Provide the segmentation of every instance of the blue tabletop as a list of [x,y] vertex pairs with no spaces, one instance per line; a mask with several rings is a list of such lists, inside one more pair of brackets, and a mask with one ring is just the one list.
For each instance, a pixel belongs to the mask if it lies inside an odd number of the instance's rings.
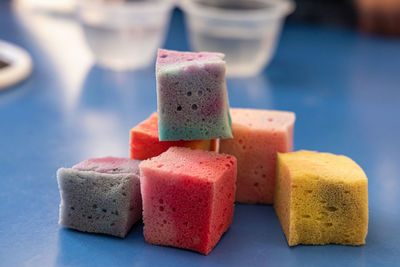
[[[156,94],[153,68],[132,72],[114,72],[91,66],[92,60],[83,42],[78,25],[67,16],[15,15],[4,2],[0,7],[0,38],[20,45],[31,53],[34,63],[33,73],[28,80],[0,93],[0,266],[7,266],[226,266],[345,266],[392,266],[400,264],[400,190],[400,39],[362,35],[354,30],[314,25],[287,24],[284,28],[276,55],[269,67],[258,77],[243,79],[227,79],[231,106],[288,110],[296,112],[295,149],[308,149],[347,155],[355,160],[365,171],[369,179],[369,231],[365,246],[351,247],[333,245],[288,247],[280,225],[272,207],[259,205],[236,205],[233,224],[209,256],[203,256],[194,252],[145,244],[141,224],[136,225],[125,239],[82,233],[62,228],[57,224],[59,199],[55,170],[63,166],[67,167],[90,157],[107,156],[128,156],[129,129],[156,109]],[[181,13],[175,10],[165,48],[181,50],[188,49]]]

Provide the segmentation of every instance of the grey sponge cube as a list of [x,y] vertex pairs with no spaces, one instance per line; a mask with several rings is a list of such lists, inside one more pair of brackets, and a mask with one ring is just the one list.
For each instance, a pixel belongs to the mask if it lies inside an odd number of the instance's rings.
[[106,234],[121,237],[125,237],[131,228],[133,224],[141,218],[142,210],[142,204],[140,190],[140,182],[138,173],[109,173],[92,171],[80,170],[72,168],[60,168],[57,172],[57,177],[61,198],[59,224],[74,229],[85,232]]

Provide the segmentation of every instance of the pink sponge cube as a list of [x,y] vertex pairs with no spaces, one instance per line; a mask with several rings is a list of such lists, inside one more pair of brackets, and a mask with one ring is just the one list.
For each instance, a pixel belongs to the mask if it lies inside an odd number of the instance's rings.
[[210,252],[219,240],[223,233],[227,231],[231,224],[234,208],[236,173],[236,160],[234,156],[186,148],[172,147],[159,156],[142,162],[139,167],[141,172],[141,189],[143,204],[144,235],[147,242],[152,244],[170,246],[193,250],[206,255]]
[[274,197],[277,152],[288,152],[293,150],[293,131],[295,119],[295,114],[291,112],[267,110],[246,109],[232,108],[230,111],[232,118],[233,139],[223,139],[220,143],[220,152],[233,155],[237,158],[238,166],[236,201],[243,203],[252,204],[258,203],[263,204],[272,204]]

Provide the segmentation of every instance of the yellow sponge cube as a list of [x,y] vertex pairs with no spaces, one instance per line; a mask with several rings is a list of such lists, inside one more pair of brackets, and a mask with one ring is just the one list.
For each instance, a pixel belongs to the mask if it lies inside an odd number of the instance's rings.
[[299,151],[288,153],[278,153],[276,186],[274,206],[290,247],[300,244],[318,245],[327,244],[360,245],[364,244],[368,229],[368,182],[365,173],[353,160],[345,156],[309,151]]

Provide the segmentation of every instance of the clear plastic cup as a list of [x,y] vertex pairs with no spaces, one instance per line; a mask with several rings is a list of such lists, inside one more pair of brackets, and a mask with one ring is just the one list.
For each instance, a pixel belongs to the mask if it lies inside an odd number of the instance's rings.
[[115,70],[125,70],[142,68],[152,63],[156,53],[157,48],[163,44],[169,23],[172,8],[175,6],[173,0],[138,0],[134,1],[86,0],[77,1],[77,13],[83,29],[88,44],[97,62],[101,66]]
[[243,77],[257,75],[270,61],[274,53],[276,44],[280,33],[283,22],[286,16],[294,10],[294,3],[290,0],[181,0],[180,5],[184,12],[192,49],[196,51],[205,51],[220,52],[226,54],[227,70],[227,75],[232,77]]

